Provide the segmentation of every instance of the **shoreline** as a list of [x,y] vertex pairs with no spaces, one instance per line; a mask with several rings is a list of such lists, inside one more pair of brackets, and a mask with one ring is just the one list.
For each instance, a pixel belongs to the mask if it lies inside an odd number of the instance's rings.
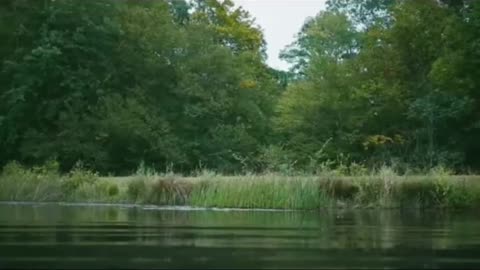
[[181,208],[209,210],[233,210],[246,211],[250,210],[277,211],[337,209],[413,209],[480,208],[480,176],[459,176],[437,175],[409,176],[388,175],[344,176],[317,176],[253,175],[235,176],[203,175],[196,177],[183,177],[172,175],[136,175],[129,177],[100,177],[92,173],[80,171],[69,175],[28,173],[24,172],[0,176],[0,202],[51,202],[64,204],[89,205],[112,205],[126,207],[137,207],[155,209],[181,209]]
[[229,212],[309,212],[314,210],[281,209],[273,209],[251,208],[232,208],[210,207],[201,207],[182,205],[154,205],[142,204],[120,203],[102,203],[74,202],[46,202],[24,201],[0,201],[0,206],[5,205],[15,205],[38,206],[51,206],[84,207],[114,207],[132,209],[137,208],[143,210],[149,211],[153,210],[164,211],[206,211]]

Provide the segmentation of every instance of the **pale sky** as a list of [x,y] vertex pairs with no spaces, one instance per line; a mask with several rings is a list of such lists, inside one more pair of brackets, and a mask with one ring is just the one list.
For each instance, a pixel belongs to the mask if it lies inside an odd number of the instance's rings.
[[264,34],[267,44],[267,50],[268,58],[267,63],[272,67],[284,70],[288,69],[289,64],[279,59],[279,54],[281,50],[294,41],[296,35],[301,28],[307,17],[312,17],[325,8],[325,4],[326,0],[233,0],[237,5],[241,6],[256,18],[256,23],[264,30]]

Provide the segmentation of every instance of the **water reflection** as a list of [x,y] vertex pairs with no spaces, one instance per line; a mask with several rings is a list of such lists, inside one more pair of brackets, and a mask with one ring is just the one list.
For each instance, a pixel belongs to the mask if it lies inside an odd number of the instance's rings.
[[149,210],[134,207],[68,206],[51,204],[33,205],[16,205],[0,204],[0,268],[141,268],[339,268],[468,268],[480,268],[480,260],[477,255],[480,250],[480,217],[476,212],[456,213],[409,211],[328,211],[306,212],[196,211]]

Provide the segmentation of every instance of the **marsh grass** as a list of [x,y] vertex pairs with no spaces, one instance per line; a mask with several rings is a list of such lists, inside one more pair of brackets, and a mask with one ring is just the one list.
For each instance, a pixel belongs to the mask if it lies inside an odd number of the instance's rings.
[[61,201],[72,202],[117,202],[121,201],[121,193],[117,183],[109,181],[100,180],[98,175],[84,168],[79,164],[69,173],[65,175],[60,175],[58,163],[54,161],[50,161],[42,166],[34,167],[30,169],[26,168],[15,162],[7,164],[3,169],[0,175],[0,201],[24,201],[47,202],[57,202]]
[[221,177],[207,178],[199,178],[195,184],[189,201],[191,205],[207,207],[225,207],[248,208],[290,209],[316,209],[324,207],[328,207],[331,202],[326,195],[320,188],[320,183],[314,178],[307,178],[287,177],[275,175],[252,176]]
[[13,162],[4,167],[0,176],[0,196],[1,200],[8,201],[57,201],[63,199],[63,194],[61,191],[61,179],[56,172],[58,169],[58,165],[52,162],[42,167],[35,167],[31,169],[26,169],[17,163]]
[[159,173],[143,168],[130,177],[102,177],[78,165],[69,173],[64,175],[58,174],[58,164],[51,162],[43,166],[27,169],[16,163],[11,163],[4,167],[0,176],[0,201],[53,201],[127,203],[165,205],[186,205],[204,207],[293,209],[308,210],[333,207],[386,208],[465,208],[480,207],[480,176],[455,176],[443,168],[436,168],[422,175],[398,175],[391,168],[383,167],[369,174],[363,172],[354,176],[346,176],[339,173],[330,171],[316,175],[301,174],[289,175],[271,173],[265,174],[249,174],[233,176],[223,176],[207,170],[200,171],[193,177],[182,177],[171,172]]

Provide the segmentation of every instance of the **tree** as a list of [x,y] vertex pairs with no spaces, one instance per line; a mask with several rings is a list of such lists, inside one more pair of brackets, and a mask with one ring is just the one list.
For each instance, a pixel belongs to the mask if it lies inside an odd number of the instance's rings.
[[306,22],[295,44],[286,49],[283,56],[295,63],[293,71],[297,73],[297,81],[289,86],[278,105],[279,115],[277,125],[281,132],[286,133],[289,141],[300,155],[297,159],[305,161],[330,138],[335,149],[323,153],[332,158],[341,153],[348,153],[353,160],[366,161],[376,164],[395,159],[422,167],[430,167],[441,163],[460,166],[468,152],[461,138],[465,138],[466,129],[472,132],[473,111],[476,98],[472,91],[475,84],[467,63],[479,57],[473,55],[467,56],[469,40],[470,32],[476,31],[467,27],[472,24],[471,13],[458,13],[454,6],[444,5],[432,0],[418,1],[362,1],[353,3],[349,1],[329,1],[329,11],[320,13],[314,18]]
[[357,27],[367,29],[374,25],[389,25],[392,23],[391,18],[391,9],[397,1],[393,0],[327,0],[327,10],[337,13],[346,15],[353,24]]
[[[9,158],[18,158],[27,162],[35,162],[45,158],[45,155],[57,155],[58,149],[42,149],[45,141],[50,141],[58,135],[60,122],[75,114],[80,113],[94,106],[99,97],[107,92],[115,83],[115,64],[110,57],[110,53],[116,49],[120,32],[118,26],[110,17],[116,7],[109,1],[81,2],[64,0],[59,2],[43,1],[41,6],[35,1],[26,1],[25,6],[18,8],[18,12],[28,12],[27,19],[18,22],[16,37],[18,43],[13,53],[3,61],[4,78],[8,82],[2,94],[2,118],[1,129],[4,130],[1,140],[9,153]],[[78,19],[71,14],[84,13]]]

